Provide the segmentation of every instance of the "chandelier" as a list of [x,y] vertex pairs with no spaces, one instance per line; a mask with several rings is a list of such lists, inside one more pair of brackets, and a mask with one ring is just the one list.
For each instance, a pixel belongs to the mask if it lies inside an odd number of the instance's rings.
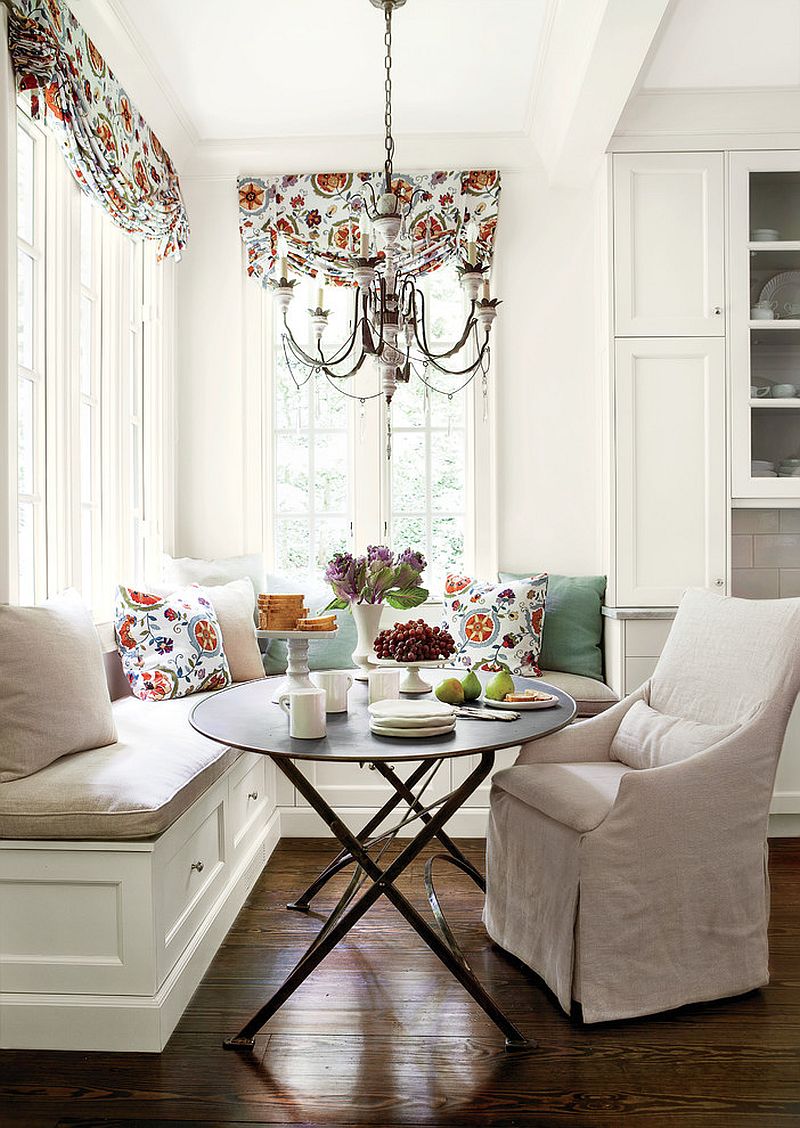
[[[368,181],[353,201],[358,208],[359,244],[348,259],[354,292],[350,334],[344,344],[327,352],[324,341],[330,311],[323,308],[324,290],[318,287],[316,306],[309,309],[311,353],[299,343],[288,323],[287,314],[297,281],[288,277],[287,256],[279,252],[274,275],[269,281],[282,322],[280,332],[285,356],[291,371],[294,362],[305,369],[305,380],[324,373],[335,388],[360,401],[383,396],[389,406],[398,384],[408,383],[413,375],[424,382],[426,390],[451,395],[482,374],[485,398],[490,356],[490,333],[500,302],[489,295],[488,266],[479,260],[477,233],[466,225],[466,261],[458,266],[462,288],[470,303],[460,337],[452,348],[436,352],[429,341],[425,295],[417,283],[418,268],[412,266],[419,236],[409,219],[420,188],[403,194],[393,174],[395,143],[392,134],[392,18],[394,10],[404,5],[407,0],[369,0],[376,7],[383,9],[385,24],[385,155],[381,194]],[[380,377],[380,388],[374,395],[353,394],[346,388],[368,360],[373,360]],[[460,381],[457,387],[437,388],[435,373]],[[391,449],[391,429],[389,420],[389,454]]]

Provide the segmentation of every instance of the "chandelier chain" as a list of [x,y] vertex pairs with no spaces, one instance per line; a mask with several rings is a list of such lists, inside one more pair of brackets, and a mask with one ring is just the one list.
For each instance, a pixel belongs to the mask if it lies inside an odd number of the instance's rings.
[[384,40],[386,49],[385,54],[385,81],[384,85],[385,93],[385,147],[386,151],[385,170],[386,190],[388,194],[392,189],[393,160],[395,146],[392,134],[392,14],[393,4],[390,0],[385,3],[385,33]]

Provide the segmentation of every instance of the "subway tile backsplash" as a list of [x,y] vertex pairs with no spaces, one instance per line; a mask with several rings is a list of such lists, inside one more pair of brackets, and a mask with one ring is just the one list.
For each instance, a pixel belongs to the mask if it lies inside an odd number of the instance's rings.
[[800,596],[800,509],[733,509],[732,514],[732,595],[747,598],[771,598]]

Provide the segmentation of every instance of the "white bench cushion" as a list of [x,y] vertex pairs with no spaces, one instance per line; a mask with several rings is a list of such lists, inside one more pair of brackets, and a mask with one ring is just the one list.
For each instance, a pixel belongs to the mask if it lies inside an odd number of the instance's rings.
[[114,744],[65,756],[28,777],[0,784],[0,839],[126,839],[151,837],[164,831],[239,757],[240,751],[228,749],[196,733],[187,720],[193,707],[205,694],[161,702],[145,702],[133,697],[122,698],[112,705],[119,739]]
[[542,669],[541,680],[561,689],[576,700],[578,717],[590,717],[602,712],[618,701],[617,695],[602,681],[575,674],[553,671]]

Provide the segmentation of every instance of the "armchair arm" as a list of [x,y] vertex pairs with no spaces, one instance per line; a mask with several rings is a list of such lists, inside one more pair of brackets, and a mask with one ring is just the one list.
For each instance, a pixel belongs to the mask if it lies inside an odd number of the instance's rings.
[[781,740],[780,711],[763,704],[752,718],[733,733],[705,750],[678,762],[654,768],[630,771],[623,776],[614,806],[598,829],[613,834],[620,828],[627,829],[628,845],[643,836],[651,842],[662,834],[662,845],[675,840],[697,844],[698,839],[719,844],[721,834],[731,830],[738,839],[753,831],[762,839],[765,833]]
[[649,692],[649,681],[632,694],[596,716],[570,725],[549,736],[528,742],[522,746],[515,764],[549,763],[601,762],[609,760],[609,750],[622,718],[636,701],[646,698]]

